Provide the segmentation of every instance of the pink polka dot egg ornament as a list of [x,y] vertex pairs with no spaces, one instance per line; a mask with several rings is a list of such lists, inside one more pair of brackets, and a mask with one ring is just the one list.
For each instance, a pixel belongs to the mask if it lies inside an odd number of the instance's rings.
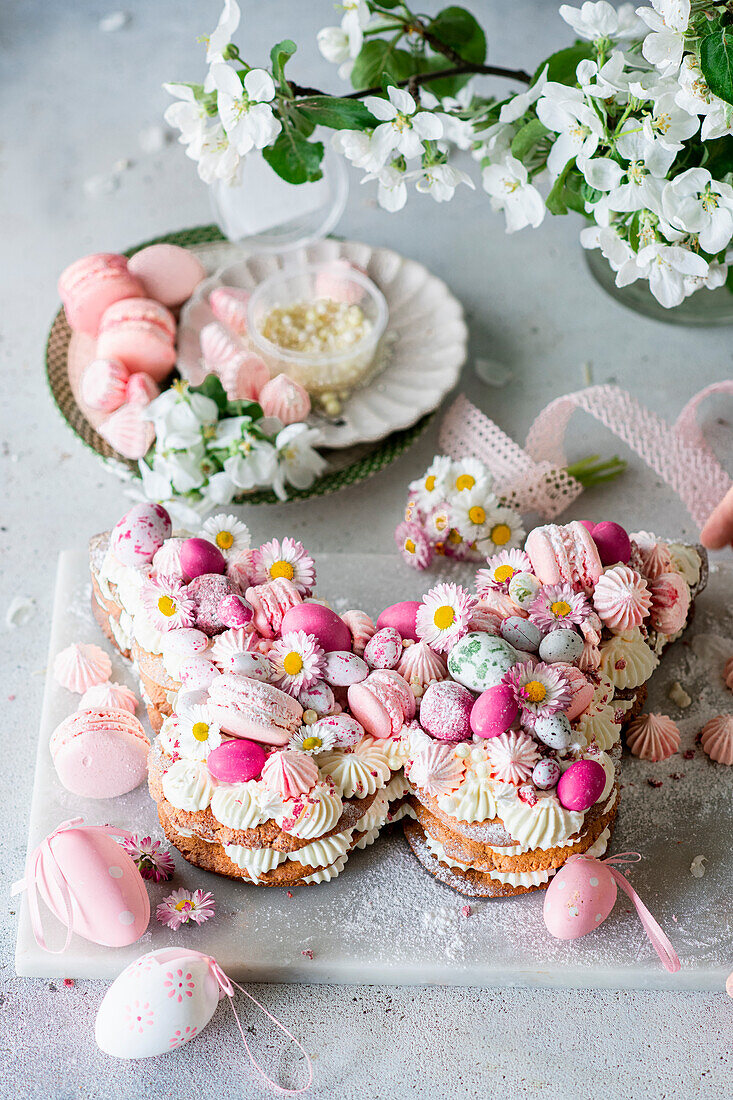
[[[61,823],[29,856],[24,879],[13,885],[12,893],[27,892],[31,924],[36,940],[41,948],[58,954],[65,951],[74,933],[94,943],[109,947],[125,947],[137,941],[146,931],[150,916],[150,904],[144,882],[134,860],[115,839],[129,836],[128,832],[106,825],[86,826],[81,817]],[[40,901],[66,929],[66,939],[63,948],[47,947]]]

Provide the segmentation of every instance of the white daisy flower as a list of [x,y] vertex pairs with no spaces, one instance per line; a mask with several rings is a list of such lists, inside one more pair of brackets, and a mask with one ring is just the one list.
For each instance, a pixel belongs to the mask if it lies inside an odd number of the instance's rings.
[[427,514],[443,501],[451,483],[452,463],[449,457],[437,455],[423,475],[409,485],[410,492],[414,494],[418,507],[423,514]]
[[477,542],[485,540],[495,525],[498,505],[495,497],[492,493],[484,491],[483,487],[479,486],[472,489],[459,492],[453,496],[450,506],[450,512],[452,525],[462,537],[470,542]]
[[449,486],[449,498],[452,503],[456,495],[468,490],[481,489],[486,496],[491,489],[493,480],[486,466],[478,459],[468,457],[457,461],[452,464],[451,480]]
[[424,596],[416,615],[416,630],[420,639],[439,652],[447,652],[458,639],[468,632],[472,613],[477,603],[477,599],[461,586],[451,583],[442,583],[435,586]]
[[248,527],[234,516],[222,513],[208,518],[202,526],[201,535],[216,545],[225,558],[234,558],[240,553],[249,549],[251,544],[251,537]]
[[[320,728],[320,724],[316,723],[312,726],[304,725],[296,733],[292,735],[288,743],[288,749],[293,749],[301,751],[309,755],[313,755],[333,749],[336,745],[336,736],[334,732],[326,727]],[[318,729],[313,728],[317,725]]]
[[275,682],[280,689],[295,697],[305,688],[311,686],[322,677],[325,666],[325,653],[312,635],[307,634],[303,631],[294,631],[286,634],[274,642],[269,652],[268,657],[272,665]]
[[198,760],[205,760],[211,751],[219,746],[222,742],[220,727],[217,723],[212,709],[206,705],[195,705],[190,707],[182,709],[178,716],[178,727],[177,734],[182,755]]
[[302,544],[291,538],[273,539],[253,551],[254,582],[259,585],[281,577],[291,581],[302,595],[310,595],[315,584],[315,563]]
[[159,576],[146,582],[142,589],[142,600],[151,624],[157,631],[164,632],[175,629],[191,627],[194,623],[194,601],[186,595],[185,590],[178,580],[163,576]]
[[451,509],[447,502],[442,501],[427,515],[424,522],[425,530],[434,540],[443,541],[447,538],[451,528]]
[[487,530],[486,536],[477,541],[477,547],[481,553],[487,556],[492,556],[502,550],[521,547],[525,534],[520,515],[512,509],[502,506],[498,506],[493,509],[491,526]]

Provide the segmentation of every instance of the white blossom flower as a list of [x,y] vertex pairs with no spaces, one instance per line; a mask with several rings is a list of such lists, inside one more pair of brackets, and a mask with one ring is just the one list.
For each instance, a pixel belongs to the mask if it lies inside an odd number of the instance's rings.
[[208,115],[204,104],[196,99],[194,91],[189,85],[177,83],[165,83],[162,88],[179,101],[168,106],[164,113],[164,119],[171,127],[180,130],[179,142],[185,144],[202,139],[207,129]]
[[440,120],[435,114],[420,110],[413,96],[403,89],[391,86],[387,90],[388,99],[369,95],[364,100],[364,104],[373,116],[382,122],[374,130],[373,139],[377,147],[384,155],[399,154],[408,159],[422,155],[424,149],[423,142],[440,138],[443,132]]
[[549,129],[558,133],[547,160],[547,168],[552,178],[558,177],[569,160],[576,157],[584,159],[591,157],[605,135],[604,126],[593,107],[588,104],[581,90],[554,82],[548,82],[544,88],[542,97],[538,101],[536,107],[538,118]]
[[691,114],[677,105],[673,92],[667,92],[654,101],[652,111],[643,113],[642,130],[645,137],[649,142],[657,142],[666,150],[677,151],[682,150],[686,141],[696,133],[700,125],[697,115]]
[[344,156],[357,168],[362,168],[371,173],[379,172],[384,165],[385,161],[380,150],[378,150],[371,134],[363,131],[342,130],[334,133],[332,139],[332,145],[335,150]]
[[521,118],[538,99],[542,93],[547,79],[548,65],[545,65],[537,80],[527,91],[518,94],[503,105],[499,114],[499,124],[512,123]]
[[219,123],[206,128],[203,133],[188,144],[185,154],[197,162],[198,176],[209,185],[218,179],[228,183],[234,183],[237,179],[240,159],[236,149],[231,145],[223,128]]
[[703,288],[712,289],[717,289],[725,284],[728,272],[728,265],[717,261],[712,261],[708,267],[708,271],[706,276],[686,276],[684,280],[685,292],[685,296],[688,297],[692,294]]
[[473,158],[483,163],[485,160],[492,161],[498,161],[504,158],[510,151],[512,141],[517,131],[517,127],[511,123],[503,123],[497,122],[476,136],[481,139],[472,152]]
[[688,54],[683,58],[678,77],[679,89],[675,94],[675,103],[690,114],[703,116],[701,139],[705,141],[730,134],[733,130],[733,107],[715,95],[710,90],[694,55]]
[[462,183],[468,185],[471,189],[475,189],[475,184],[467,173],[447,164],[435,164],[425,166],[416,183],[416,188],[419,192],[429,194],[438,202],[448,201],[453,198],[456,187]]
[[393,165],[391,165],[369,173],[362,178],[361,183],[366,183],[372,180],[378,180],[378,202],[381,207],[391,213],[396,212],[403,208],[407,199],[407,191],[406,182],[414,177],[414,173],[407,173]]
[[280,431],[275,440],[276,459],[277,467],[272,479],[274,491],[282,499],[286,499],[284,484],[285,480],[298,489],[308,489],[323,472],[327,463],[315,449],[315,445],[321,441],[321,432],[316,428],[309,428],[304,422],[289,425]]
[[275,87],[271,75],[262,69],[250,69],[241,81],[239,75],[229,66],[219,63],[212,66],[211,71],[212,81],[217,93],[218,112],[224,129],[230,141],[241,157],[255,148],[263,149],[274,141],[282,127],[269,105],[275,95]]
[[714,180],[708,170],[703,168],[690,168],[666,184],[662,193],[662,214],[673,227],[683,232],[696,234],[701,247],[713,255],[725,249],[733,236],[733,188],[728,184]]
[[572,27],[578,37],[591,41],[614,36],[618,28],[618,18],[617,13],[613,6],[605,0],[599,0],[595,3],[590,0],[586,0],[579,9],[564,4],[560,6],[559,13],[562,19]]
[[499,163],[491,164],[484,168],[482,175],[483,188],[491,197],[492,210],[504,210],[506,221],[506,233],[513,233],[529,225],[536,227],[540,225],[545,215],[545,204],[538,190],[529,182],[527,168],[516,158],[508,154]]
[[637,256],[628,241],[621,237],[616,227],[594,225],[583,229],[580,234],[581,246],[587,249],[599,248],[602,254],[616,274],[616,285],[620,287],[626,286],[645,276],[646,268],[638,265]]
[[241,16],[239,7],[235,0],[226,0],[217,26],[213,32],[208,36],[206,60],[209,65],[224,60],[224,51],[231,41],[233,35],[238,28]]
[[651,291],[655,298],[666,308],[677,306],[683,301],[686,295],[685,277],[706,278],[708,273],[708,263],[702,256],[678,245],[671,245],[660,242],[656,242],[643,247],[638,254],[638,261],[641,266],[646,266]]
[[223,462],[224,471],[237,489],[248,491],[257,487],[271,484],[276,474],[277,464],[277,452],[272,444],[249,434],[241,440],[238,451]]
[[201,443],[203,426],[216,424],[218,419],[218,408],[213,400],[201,394],[192,393],[185,383],[174,385],[156,398],[147,406],[142,415],[144,419],[152,421],[155,427],[158,446],[162,448],[186,450]]
[[339,65],[338,76],[345,80],[350,77],[354,60],[361,48],[363,37],[360,29],[351,34],[341,27],[327,26],[318,31],[317,42],[320,52],[327,61]]
[[650,29],[642,44],[642,55],[665,76],[674,75],[679,69],[683,54],[684,44],[684,33],[689,22],[690,12],[690,0],[652,0],[652,9],[644,7],[637,8],[637,14]]
[[442,125],[443,131],[439,146],[445,150],[452,144],[464,151],[471,149],[476,139],[476,134],[471,120],[459,117],[459,113],[467,111],[471,104],[473,93],[470,85],[466,85],[458,91],[456,97],[445,96],[441,100],[426,89],[422,90],[421,101],[423,107],[435,113]]

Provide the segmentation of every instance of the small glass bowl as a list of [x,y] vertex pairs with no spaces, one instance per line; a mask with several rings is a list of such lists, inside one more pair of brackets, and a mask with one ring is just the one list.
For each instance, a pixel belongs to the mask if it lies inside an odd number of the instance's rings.
[[[341,402],[355,389],[367,383],[381,368],[380,344],[388,320],[388,308],[384,296],[368,276],[341,261],[327,261],[290,271],[284,270],[272,275],[257,286],[248,302],[248,331],[253,347],[267,363],[272,376],[283,373],[303,386],[323,407],[328,414],[337,414]],[[332,298],[358,305],[371,326],[358,342],[337,351],[311,354],[283,347],[269,340],[263,333],[265,321],[273,309],[321,298]]]

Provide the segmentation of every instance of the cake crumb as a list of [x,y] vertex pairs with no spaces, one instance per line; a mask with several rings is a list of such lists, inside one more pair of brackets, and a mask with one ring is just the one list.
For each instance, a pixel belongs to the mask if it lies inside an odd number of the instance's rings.
[[658,779],[648,778],[647,780],[647,784],[652,787],[656,789],[663,787],[663,781]]
[[688,708],[692,702],[691,698],[679,681],[674,681],[671,685],[668,692],[668,696],[673,703],[682,709]]
[[684,751],[682,755],[685,760],[690,760],[694,758],[695,754],[695,749],[691,748]]
[[694,857],[690,866],[690,874],[696,878],[702,878],[704,875],[706,870],[704,865],[707,861],[707,857],[703,855],[698,855]]
[[64,978],[63,981],[64,986],[71,988],[75,987],[75,980],[71,978]]
[[465,905],[461,907],[461,912],[462,916],[467,917],[471,916],[472,912],[472,909],[470,905]]
[[313,960],[314,957],[312,949],[306,949],[301,951],[301,954],[306,957],[310,960]]
[[293,897],[293,893],[292,892],[288,890],[286,895],[288,898],[292,898]]

